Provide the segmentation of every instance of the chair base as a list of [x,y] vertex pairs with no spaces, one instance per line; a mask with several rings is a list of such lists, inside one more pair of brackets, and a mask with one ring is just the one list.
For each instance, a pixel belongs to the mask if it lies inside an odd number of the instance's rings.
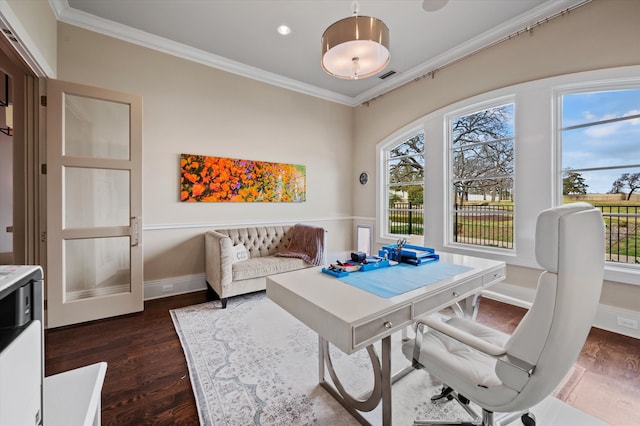
[[441,393],[431,398],[432,402],[442,398],[455,399],[474,420],[466,422],[427,421],[419,420],[414,421],[414,426],[450,426],[454,425],[463,426],[507,426],[519,417],[524,426],[536,426],[535,416],[528,411],[509,413],[501,413],[497,415],[491,411],[483,410],[479,412],[469,405],[469,401],[464,396],[460,395],[454,390],[444,385]]

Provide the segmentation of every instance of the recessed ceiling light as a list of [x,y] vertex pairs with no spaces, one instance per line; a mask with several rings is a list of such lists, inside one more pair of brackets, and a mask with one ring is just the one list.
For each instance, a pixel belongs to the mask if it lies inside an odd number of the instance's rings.
[[442,8],[447,4],[448,0],[424,0],[423,3],[423,9],[428,12],[431,12],[436,11]]
[[277,27],[277,29],[278,33],[282,35],[287,35],[291,33],[291,29],[289,26],[285,25],[281,25]]

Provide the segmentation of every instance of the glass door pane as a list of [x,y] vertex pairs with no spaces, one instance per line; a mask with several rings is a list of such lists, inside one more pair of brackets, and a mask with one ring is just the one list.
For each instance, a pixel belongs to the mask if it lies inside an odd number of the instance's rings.
[[64,167],[63,173],[64,187],[64,225],[65,229],[69,228],[119,226],[128,226],[130,218],[129,202],[130,198],[129,191],[130,186],[129,171],[125,170],[117,170],[71,167]]
[[130,237],[113,237],[111,238],[101,238],[68,240],[64,242],[65,302],[81,299],[126,292],[130,292],[131,287],[129,270],[130,266]]
[[129,133],[130,105],[67,94],[65,98],[65,129],[63,155],[68,156],[113,159],[130,159]]

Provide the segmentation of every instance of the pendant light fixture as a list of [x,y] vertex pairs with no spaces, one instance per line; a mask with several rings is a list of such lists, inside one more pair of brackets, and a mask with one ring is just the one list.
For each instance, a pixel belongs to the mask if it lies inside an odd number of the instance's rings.
[[346,79],[359,79],[371,76],[381,71],[388,65],[390,57],[389,46],[389,29],[382,21],[376,18],[364,16],[358,16],[358,1],[352,2],[353,10],[353,16],[338,21],[327,28],[322,36],[322,68],[328,73],[336,77]]

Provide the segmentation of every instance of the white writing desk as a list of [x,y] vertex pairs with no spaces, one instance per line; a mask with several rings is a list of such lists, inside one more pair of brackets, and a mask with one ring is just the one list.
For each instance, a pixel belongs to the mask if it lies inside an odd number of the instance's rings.
[[[268,297],[319,335],[319,383],[355,417],[362,423],[368,423],[359,413],[371,411],[382,402],[382,424],[391,425],[391,334],[413,324],[417,317],[434,312],[473,295],[505,278],[505,262],[440,252],[440,261],[471,267],[467,271],[391,298],[383,298],[352,286],[321,272],[321,268],[310,268],[271,276],[267,278],[266,288]],[[334,371],[328,349],[329,342],[347,354],[366,348],[372,361],[374,376],[374,388],[366,400],[360,400],[349,395],[342,386]],[[382,357],[378,357],[372,343],[381,341]],[[325,380],[325,365],[330,375],[333,385]],[[356,273],[375,274],[376,270]],[[415,268],[429,268],[428,263]]]

